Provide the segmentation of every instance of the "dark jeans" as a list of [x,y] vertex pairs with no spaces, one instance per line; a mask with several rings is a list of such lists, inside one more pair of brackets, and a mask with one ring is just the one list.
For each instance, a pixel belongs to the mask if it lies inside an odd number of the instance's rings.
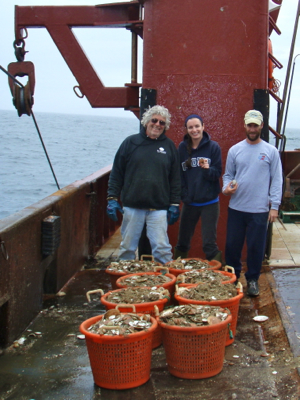
[[241,255],[243,246],[246,238],[247,250],[247,271],[245,274],[246,280],[259,279],[265,248],[267,229],[267,225],[269,212],[261,213],[252,213],[242,212],[229,208],[228,209],[227,232],[225,254],[226,264],[234,268],[238,279],[242,270]]
[[195,228],[201,216],[201,224],[202,246],[204,252],[208,260],[212,259],[219,251],[216,241],[217,224],[220,210],[219,202],[204,206],[193,206],[184,204],[182,208],[180,223],[178,240],[176,248],[183,252],[189,252],[191,240],[194,234]]

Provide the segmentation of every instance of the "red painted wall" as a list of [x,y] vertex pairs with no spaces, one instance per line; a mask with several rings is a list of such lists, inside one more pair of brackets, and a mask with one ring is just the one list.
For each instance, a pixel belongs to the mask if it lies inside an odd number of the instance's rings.
[[[200,114],[204,119],[206,131],[221,145],[224,169],[228,148],[244,138],[243,119],[245,112],[253,107],[253,89],[267,89],[268,39],[268,0],[241,1],[231,0],[226,2],[219,0],[210,1],[204,0],[145,0],[143,67],[143,88],[157,89],[157,103],[166,106],[172,114],[172,123],[168,134],[178,146],[184,135],[183,121],[187,115],[195,112]],[[220,194],[221,213],[218,229],[218,245],[223,251],[225,243],[228,198]],[[200,226],[198,226],[192,245],[191,256],[203,256],[200,239]],[[172,246],[176,244],[178,225],[170,230]]]

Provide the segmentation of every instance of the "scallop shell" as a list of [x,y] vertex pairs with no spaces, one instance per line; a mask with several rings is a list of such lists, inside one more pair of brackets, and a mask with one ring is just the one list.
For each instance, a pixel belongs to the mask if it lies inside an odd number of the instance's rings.
[[267,316],[260,315],[262,316],[255,316],[253,319],[254,321],[259,322],[263,322],[269,319]]
[[77,335],[77,338],[81,340],[85,339],[85,335],[79,335],[81,334]]
[[112,316],[112,315],[117,316],[121,314],[119,310],[115,309],[111,309],[107,311],[104,315],[104,319],[106,319]]
[[209,316],[207,319],[209,325],[212,325],[221,323],[221,320],[218,318],[214,316]]
[[160,316],[161,316],[165,317],[171,315],[173,313],[173,309],[167,309],[161,313]]

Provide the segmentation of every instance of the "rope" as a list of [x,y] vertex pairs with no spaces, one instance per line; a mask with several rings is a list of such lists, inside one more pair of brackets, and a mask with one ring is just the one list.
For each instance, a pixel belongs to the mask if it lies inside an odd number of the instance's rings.
[[[49,157],[45,146],[38,126],[33,112],[31,109],[31,114],[37,131],[41,142],[47,159],[51,170],[58,189],[60,190],[60,186],[59,185],[55,174]],[[24,85],[20,82],[12,75],[0,65],[0,69],[12,79],[16,83],[21,87],[24,88]]]

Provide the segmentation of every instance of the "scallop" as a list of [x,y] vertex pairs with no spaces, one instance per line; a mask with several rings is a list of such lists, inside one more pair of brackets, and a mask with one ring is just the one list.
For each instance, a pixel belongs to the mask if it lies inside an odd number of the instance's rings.
[[263,322],[269,319],[267,316],[260,315],[262,316],[255,316],[253,319],[254,321],[259,322]]

